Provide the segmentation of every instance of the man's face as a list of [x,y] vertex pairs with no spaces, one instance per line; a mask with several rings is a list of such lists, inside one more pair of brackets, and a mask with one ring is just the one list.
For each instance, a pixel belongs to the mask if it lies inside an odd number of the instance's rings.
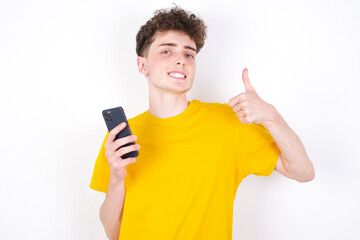
[[[178,94],[184,93],[190,90],[194,80],[196,69],[196,63],[195,59],[196,55],[196,44],[187,34],[177,31],[158,32],[154,34],[154,41],[153,41],[148,50],[148,55],[144,58],[140,57],[138,60],[139,71],[143,73],[147,77],[149,85],[150,91],[155,91],[160,90]],[[146,71],[142,71],[140,70],[142,63]]]

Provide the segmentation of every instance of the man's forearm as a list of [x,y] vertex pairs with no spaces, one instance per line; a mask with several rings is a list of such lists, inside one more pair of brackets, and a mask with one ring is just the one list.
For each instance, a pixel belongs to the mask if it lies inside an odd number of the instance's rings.
[[267,121],[264,125],[268,130],[271,135],[275,141],[281,152],[281,161],[284,167],[289,174],[295,179],[299,181],[307,181],[313,179],[315,175],[313,164],[312,164],[300,139],[292,129],[288,125],[282,117],[273,106],[273,116],[270,121]]
[[110,177],[109,187],[106,196],[105,200],[100,209],[100,218],[105,230],[107,237],[111,240],[119,238],[120,228],[124,202],[125,196],[125,186],[124,181],[119,181]]

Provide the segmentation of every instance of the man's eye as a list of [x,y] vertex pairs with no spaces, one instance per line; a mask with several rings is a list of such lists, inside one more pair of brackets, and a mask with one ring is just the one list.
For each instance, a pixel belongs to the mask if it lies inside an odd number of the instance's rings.
[[161,53],[168,54],[171,52],[166,50]]
[[194,56],[190,54],[186,54],[187,57],[194,58]]

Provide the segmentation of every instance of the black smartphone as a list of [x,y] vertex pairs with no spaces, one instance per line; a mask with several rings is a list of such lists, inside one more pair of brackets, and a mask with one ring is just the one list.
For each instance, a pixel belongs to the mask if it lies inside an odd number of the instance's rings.
[[[114,108],[108,109],[102,111],[102,114],[109,132],[118,125],[123,122],[126,122],[126,126],[122,131],[117,134],[114,141],[117,139],[132,135],[125,113],[122,107],[118,107]],[[131,157],[137,157],[139,153],[137,150],[136,151],[130,152],[126,154],[121,157],[123,159]],[[120,147],[124,147],[135,144],[135,142],[131,142],[122,146]]]

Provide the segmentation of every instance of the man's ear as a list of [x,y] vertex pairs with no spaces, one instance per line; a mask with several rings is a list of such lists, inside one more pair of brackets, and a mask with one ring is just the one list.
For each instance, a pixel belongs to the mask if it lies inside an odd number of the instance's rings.
[[137,56],[137,59],[138,71],[146,77],[149,75],[147,64],[147,59],[144,57],[139,56],[138,58]]

